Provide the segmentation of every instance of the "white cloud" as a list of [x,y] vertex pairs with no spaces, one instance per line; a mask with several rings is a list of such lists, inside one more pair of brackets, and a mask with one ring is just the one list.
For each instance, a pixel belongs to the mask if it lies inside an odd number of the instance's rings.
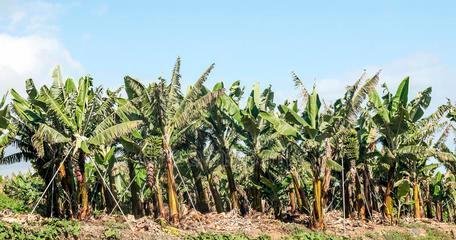
[[65,10],[61,5],[42,1],[2,1],[2,7],[0,11],[0,90],[2,94],[11,88],[15,88],[21,91],[24,87],[24,81],[28,78],[33,78],[37,84],[41,84],[49,82],[51,70],[58,64],[61,65],[64,73],[73,76],[81,75],[83,71],[83,67],[77,60],[73,58],[70,52],[57,37],[58,29],[57,21],[59,17]]
[[453,102],[455,100],[453,92],[456,87],[456,73],[453,68],[447,65],[436,55],[424,53],[419,53],[397,60],[385,65],[382,72],[382,78],[390,85],[396,87],[405,76],[410,76],[410,82],[411,92],[414,96],[419,91],[421,91],[428,87],[432,87],[433,105],[446,103],[446,98],[450,98]]
[[0,22],[3,27],[0,27],[0,31],[5,31],[22,35],[35,34],[39,33],[41,35],[54,35],[58,30],[56,23],[60,15],[66,10],[62,5],[39,0],[31,1],[22,1],[2,0],[0,12]]
[[77,74],[83,71],[81,64],[73,58],[67,49],[55,38],[41,37],[32,35],[21,37],[17,37],[5,34],[0,34],[0,64],[0,88],[3,93],[7,89],[14,88],[23,89],[25,79],[32,78],[38,84],[48,83],[51,75],[51,69],[59,63],[63,68],[65,73]]
[[[394,91],[402,79],[408,75],[410,78],[410,97],[414,97],[418,92],[423,90],[428,87],[432,87],[433,90],[432,95],[433,98],[430,109],[434,109],[437,105],[445,103],[449,97],[453,102],[455,100],[453,92],[456,87],[456,72],[451,67],[447,65],[436,55],[427,53],[417,53],[403,58],[390,61],[380,66],[369,66],[365,68],[370,75],[375,74],[378,70],[382,70],[380,76],[380,83],[387,83],[390,91]],[[332,102],[338,98],[343,97],[345,87],[354,83],[359,77],[363,71],[363,67],[358,70],[352,70],[341,74],[337,77],[331,78],[318,79],[315,81],[319,93],[323,99]]]

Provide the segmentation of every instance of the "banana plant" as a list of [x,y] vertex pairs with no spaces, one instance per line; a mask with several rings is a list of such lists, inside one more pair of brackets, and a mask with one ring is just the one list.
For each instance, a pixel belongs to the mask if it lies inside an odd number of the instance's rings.
[[[446,159],[453,156],[451,154],[441,150],[443,142],[445,142],[452,125],[440,118],[444,112],[448,109],[448,105],[442,105],[432,114],[429,117],[423,118],[414,123],[406,133],[403,145],[415,146],[415,148],[419,147],[421,151],[409,152],[403,160],[398,163],[399,174],[404,176],[412,180],[413,193],[414,213],[415,218],[422,218],[422,205],[420,199],[421,191],[421,187],[428,177],[430,172],[434,172],[440,164],[435,163],[429,163],[429,158],[434,157],[439,160]],[[439,132],[442,132],[441,136],[435,141],[435,138]]]
[[201,96],[201,92],[204,83],[215,65],[211,65],[189,89],[185,97],[181,92],[180,58],[178,58],[172,72],[171,80],[169,84],[161,77],[158,82],[154,83],[147,88],[138,81],[128,76],[125,77],[125,88],[129,99],[133,106],[138,105],[142,105],[145,107],[135,106],[139,109],[145,109],[143,118],[153,117],[154,126],[162,138],[162,148],[165,158],[165,162],[167,178],[167,188],[171,223],[179,223],[179,205],[174,174],[174,162],[173,144],[185,133],[189,126],[195,122],[201,115],[205,108],[213,104],[218,97],[223,94],[224,88]]
[[6,104],[6,99],[7,95],[4,95],[0,101],[0,158],[3,158],[5,148],[9,145],[11,141],[15,136],[16,132],[16,128],[14,124],[12,123],[12,119],[10,113],[10,108],[8,104]]
[[353,85],[348,87],[343,98],[336,100],[331,109],[332,118],[330,118],[331,122],[327,125],[333,135],[334,156],[340,165],[344,161],[344,171],[345,175],[343,180],[348,181],[348,184],[342,184],[344,187],[344,201],[347,206],[344,207],[346,217],[354,217],[356,213],[358,217],[364,219],[371,216],[366,215],[372,212],[369,205],[367,197],[365,197],[367,193],[366,189],[361,187],[361,180],[358,173],[361,169],[363,176],[368,176],[367,168],[362,168],[362,163],[366,160],[363,152],[366,148],[361,138],[364,131],[362,124],[364,124],[366,118],[363,114],[363,107],[366,99],[370,92],[374,90],[378,83],[379,79],[379,71],[373,76],[365,80],[366,76],[365,71],[358,80]]
[[[390,93],[386,85],[382,85],[385,93],[381,99],[376,91],[372,91],[369,95],[369,100],[373,115],[372,119],[379,131],[381,145],[380,158],[382,166],[387,166],[387,175],[385,180],[386,184],[384,192],[383,209],[384,216],[391,221],[393,220],[393,193],[394,183],[398,173],[397,169],[399,161],[406,161],[415,156],[429,153],[429,146],[423,145],[416,145],[416,142],[410,141],[410,137],[413,133],[413,126],[423,119],[424,112],[429,105],[431,100],[431,93],[432,89],[428,88],[421,92],[411,101],[408,100],[409,90],[409,79],[407,76],[399,85],[394,95]],[[440,107],[436,113],[431,116],[432,118],[439,119],[448,111],[448,107]]]
[[[11,93],[12,101],[11,105],[13,114],[12,119],[13,123],[16,127],[17,132],[12,141],[20,151],[7,156],[2,159],[2,163],[11,163],[23,161],[29,161],[43,180],[46,185],[50,184],[52,173],[56,171],[58,163],[63,159],[65,148],[53,148],[47,143],[42,143],[46,150],[44,154],[39,154],[37,149],[35,148],[31,137],[38,131],[40,124],[48,122],[51,123],[54,119],[50,118],[51,113],[48,110],[45,103],[39,99],[40,95],[32,79],[26,80],[26,88],[27,98],[23,97],[12,88]],[[47,216],[61,216],[58,201],[58,194],[54,194],[54,189],[57,189],[57,185],[54,180],[52,190],[46,193]],[[66,213],[68,217],[72,218],[73,207],[75,202],[70,199],[66,199],[65,204]],[[67,194],[70,190],[65,188],[66,184],[62,184]],[[58,173],[65,172],[62,167]],[[50,125],[58,124],[54,122],[55,123]]]
[[398,204],[397,214],[397,218],[400,218],[402,205],[406,204],[410,205],[414,203],[406,200],[410,193],[411,183],[407,177],[396,182],[395,183],[394,185],[397,189],[395,193],[396,193],[396,197]]
[[444,214],[443,213],[445,208],[449,209],[448,210],[448,217],[454,221],[454,212],[456,192],[455,190],[456,183],[455,176],[450,172],[445,173],[437,172],[433,179],[432,178],[430,189],[431,193],[431,197],[435,207],[435,218],[439,221],[443,221]]
[[301,156],[311,163],[311,167],[313,178],[313,199],[312,222],[313,227],[319,229],[324,228],[324,201],[323,186],[330,183],[323,181],[328,174],[327,164],[331,159],[331,148],[329,145],[329,136],[327,130],[328,115],[320,115],[321,102],[318,94],[314,86],[312,93],[309,95],[305,104],[305,108],[302,113],[298,113],[298,109],[296,104],[284,105],[280,105],[279,109],[283,114],[285,118],[280,118],[272,113],[261,111],[260,116],[267,121],[270,122],[277,132],[287,137],[296,144],[299,148]]
[[262,158],[265,152],[271,149],[267,142],[271,135],[269,131],[269,122],[260,116],[262,112],[271,113],[275,110],[274,95],[271,85],[262,92],[261,92],[259,83],[255,83],[247,101],[245,108],[240,111],[239,119],[241,128],[239,132],[243,144],[239,146],[248,157],[253,165],[253,172],[251,177],[252,185],[251,191],[253,200],[252,204],[254,209],[261,212],[264,210],[263,206],[261,193],[258,186],[261,184],[261,176],[264,176],[264,171],[265,159]]
[[[112,104],[101,95],[102,89],[93,87],[93,80],[89,77],[81,77],[77,86],[72,79],[68,79],[64,85],[60,70],[57,66],[53,73],[54,82],[51,87],[43,86],[38,93],[34,86],[29,88],[29,94],[35,97],[32,102],[47,114],[48,121],[39,120],[37,112],[23,110],[27,107],[31,108],[31,104],[17,94],[13,96],[18,104],[14,105],[19,116],[26,120],[33,121],[37,128],[31,137],[31,144],[35,150],[38,158],[43,158],[46,154],[46,149],[65,149],[64,155],[69,157],[76,177],[78,190],[81,195],[80,201],[81,207],[78,211],[78,218],[83,219],[89,216],[89,199],[85,173],[85,161],[94,154],[93,150],[101,146],[111,145],[118,138],[129,133],[140,125],[142,121],[129,121],[117,123],[106,117],[112,109]],[[58,170],[63,171],[65,166],[61,163]]]
[[281,170],[282,170],[280,166],[276,166],[275,168],[271,165],[265,171],[265,176],[261,176],[260,183],[261,181],[261,186],[260,190],[265,197],[267,201],[274,210],[274,214],[278,219],[281,215],[283,206],[283,202],[285,202],[288,197],[288,187],[290,186],[292,179],[290,175],[285,175],[285,178],[281,174]]
[[[239,140],[237,126],[240,122],[240,116],[239,101],[243,92],[239,85],[239,80],[231,85],[229,93],[223,95],[217,100],[216,104],[213,105],[204,113],[202,122],[206,127],[209,143],[211,144],[218,154],[213,156],[220,158],[221,165],[223,165],[227,178],[230,201],[230,209],[244,213],[248,212],[240,202],[239,185],[237,184],[233,170],[233,148]],[[213,91],[224,88],[223,83],[218,83],[214,86]]]

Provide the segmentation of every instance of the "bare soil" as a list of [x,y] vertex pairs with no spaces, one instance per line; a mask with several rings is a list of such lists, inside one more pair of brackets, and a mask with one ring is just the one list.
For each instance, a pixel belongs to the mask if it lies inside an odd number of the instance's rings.
[[[306,216],[300,215],[287,216],[286,221],[279,221],[268,215],[255,213],[242,217],[233,212],[216,214],[218,213],[202,214],[195,211],[189,211],[181,220],[179,226],[169,226],[164,219],[159,220],[146,217],[139,219],[135,219],[131,216],[101,216],[80,223],[81,229],[79,239],[105,239],[109,232],[114,232],[119,239],[180,239],[190,235],[197,235],[201,233],[240,234],[252,237],[268,235],[273,239],[282,239],[297,231],[312,231],[307,227],[309,220]],[[416,220],[412,218],[404,218],[394,224],[384,223],[379,215],[374,216],[373,221],[367,222],[340,218],[341,213],[334,211],[326,214],[326,228],[323,232],[328,235],[345,237],[349,239],[384,239],[385,234],[393,232],[405,233],[417,238],[426,236],[426,231],[431,230],[442,232],[456,239],[456,225],[438,222],[428,219]],[[42,217],[36,215],[18,214],[3,211],[0,215],[0,222],[11,223],[18,223],[22,225],[44,221]]]

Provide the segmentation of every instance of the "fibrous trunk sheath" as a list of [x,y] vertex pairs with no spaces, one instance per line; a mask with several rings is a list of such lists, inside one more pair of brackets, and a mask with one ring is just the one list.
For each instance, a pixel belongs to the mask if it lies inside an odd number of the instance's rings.
[[322,183],[321,179],[317,178],[315,178],[313,184],[314,201],[313,208],[313,228],[318,229],[322,229],[324,226],[324,217],[322,200]]
[[421,213],[420,198],[420,194],[419,185],[416,179],[415,179],[413,183],[413,194],[414,202],[415,218],[419,219],[420,217],[421,219]]
[[168,201],[169,207],[170,220],[173,224],[177,224],[179,221],[179,206],[177,193],[175,181],[174,176],[174,160],[172,151],[169,145],[169,138],[165,133],[163,143],[163,150],[165,154],[166,160],[167,182]]

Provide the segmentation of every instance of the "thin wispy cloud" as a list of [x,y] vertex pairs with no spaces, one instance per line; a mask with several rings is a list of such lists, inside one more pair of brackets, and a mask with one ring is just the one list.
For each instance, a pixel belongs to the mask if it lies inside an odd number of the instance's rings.
[[25,79],[33,78],[38,85],[49,82],[50,77],[50,73],[53,67],[59,64],[70,74],[80,74],[84,71],[82,65],[74,58],[70,52],[58,38],[59,27],[57,23],[59,18],[65,9],[64,7],[56,3],[52,3],[41,1],[7,1],[2,4],[1,16],[5,16],[0,19],[0,25],[6,26],[0,30],[0,72],[0,89],[4,91],[15,88],[23,92]]
[[[330,78],[312,79],[305,79],[306,87],[310,88],[315,84],[321,97],[325,100],[327,104],[333,103],[337,99],[343,97],[344,89],[355,82],[361,75],[365,68],[367,72],[367,76],[372,76],[381,69],[380,78],[380,85],[386,83],[391,91],[394,91],[399,84],[405,77],[410,76],[410,88],[411,96],[415,96],[419,92],[432,85],[432,94],[433,100],[430,109],[434,109],[437,106],[446,102],[448,98],[453,101],[455,100],[453,92],[456,87],[456,72],[444,63],[437,55],[429,53],[416,53],[399,59],[395,59],[378,66],[373,66],[361,67],[358,69],[347,69],[347,71],[340,73],[336,73],[335,77]],[[287,96],[287,98],[293,98],[296,96]]]

